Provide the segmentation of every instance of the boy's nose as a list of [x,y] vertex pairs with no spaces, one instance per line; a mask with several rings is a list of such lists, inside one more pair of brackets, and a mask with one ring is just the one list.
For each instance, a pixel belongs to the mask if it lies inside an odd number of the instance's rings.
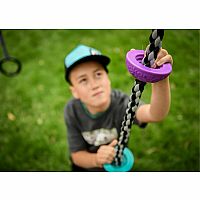
[[98,84],[96,80],[91,80],[90,83],[91,89],[94,90],[97,88],[98,88]]

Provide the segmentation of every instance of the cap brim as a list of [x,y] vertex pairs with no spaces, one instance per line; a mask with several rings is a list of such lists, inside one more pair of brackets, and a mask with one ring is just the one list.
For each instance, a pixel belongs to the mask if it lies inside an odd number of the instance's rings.
[[69,74],[72,69],[77,65],[84,62],[91,61],[96,61],[102,64],[102,65],[108,73],[107,65],[110,63],[110,58],[106,56],[102,55],[89,55],[91,56],[87,56],[73,63],[69,68],[65,68],[66,70],[66,77],[65,77],[68,82],[69,82]]

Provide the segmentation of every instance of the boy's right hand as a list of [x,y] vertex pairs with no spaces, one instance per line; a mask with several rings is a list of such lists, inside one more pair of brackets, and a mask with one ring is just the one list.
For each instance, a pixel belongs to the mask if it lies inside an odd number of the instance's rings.
[[97,152],[96,157],[96,162],[98,167],[103,167],[104,164],[108,163],[112,163],[113,160],[115,156],[115,148],[114,148],[118,142],[115,138],[110,144],[106,145],[104,145],[100,146],[100,147]]

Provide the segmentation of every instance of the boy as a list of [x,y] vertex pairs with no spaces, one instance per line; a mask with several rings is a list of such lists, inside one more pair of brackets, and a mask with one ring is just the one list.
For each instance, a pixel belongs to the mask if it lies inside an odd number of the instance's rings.
[[[79,45],[66,56],[65,61],[65,79],[69,82],[71,92],[74,97],[65,107],[64,114],[67,131],[68,139],[72,162],[72,167],[73,171],[104,171],[103,166],[106,163],[112,163],[115,155],[115,148],[120,131],[121,126],[129,98],[130,97],[117,90],[112,90],[108,74],[107,66],[111,60],[106,56],[102,55],[101,52],[93,48],[83,45]],[[140,104],[136,112],[136,117],[133,123],[144,128],[148,122],[158,122],[164,119],[164,118],[168,113],[170,105],[170,92],[169,77],[152,85],[152,94],[150,104]],[[172,63],[172,58],[165,49],[161,49],[158,54],[155,65],[159,66],[167,62]]]

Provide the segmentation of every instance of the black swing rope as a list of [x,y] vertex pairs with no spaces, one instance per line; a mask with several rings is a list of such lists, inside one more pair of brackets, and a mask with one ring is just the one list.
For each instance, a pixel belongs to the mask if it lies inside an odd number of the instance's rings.
[[[120,135],[119,136],[118,143],[116,146],[116,154],[114,159],[114,163],[116,166],[120,166],[123,160],[123,153],[124,149],[127,145],[131,129],[131,127],[135,117],[136,111],[138,107],[140,99],[146,83],[137,79],[135,79],[135,80],[129,100],[124,118],[124,121],[122,122]],[[157,57],[157,55],[159,51],[162,46],[162,41],[164,34],[164,30],[160,29],[154,29],[151,34],[149,38],[149,42],[150,42],[146,49],[146,52],[142,62],[145,66],[150,67],[153,65]]]

